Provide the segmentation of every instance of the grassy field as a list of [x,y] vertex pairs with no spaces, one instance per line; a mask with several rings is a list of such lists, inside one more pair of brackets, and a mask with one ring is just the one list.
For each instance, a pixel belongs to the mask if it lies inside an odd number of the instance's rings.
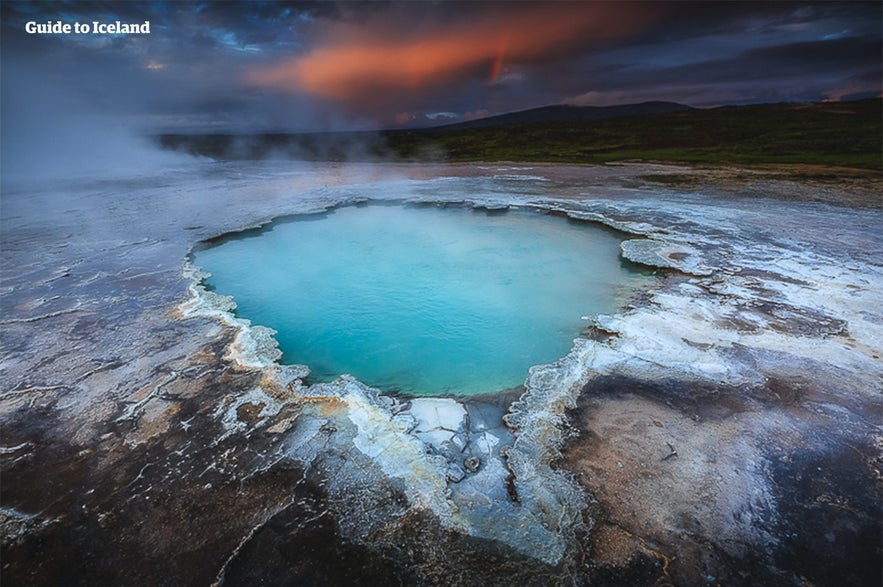
[[494,161],[570,163],[600,163],[635,160],[705,164],[801,164],[876,169],[883,168],[883,99],[872,99],[853,102],[810,104],[783,104],[736,106],[603,120],[521,124],[513,123],[487,128],[465,129],[429,129],[350,133],[235,135],[164,135],[158,138],[163,146],[219,158],[261,158],[269,156],[311,160],[370,160],[376,158],[416,161],[432,160],[453,162]]

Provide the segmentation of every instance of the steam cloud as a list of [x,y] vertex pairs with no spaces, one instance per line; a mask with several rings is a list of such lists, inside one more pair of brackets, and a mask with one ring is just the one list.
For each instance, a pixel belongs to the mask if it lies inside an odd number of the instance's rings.
[[3,149],[1,174],[3,183],[59,178],[100,177],[123,175],[152,171],[159,167],[184,163],[194,159],[185,155],[160,150],[137,130],[128,116],[100,111],[98,106],[79,96],[76,90],[40,75],[38,69],[28,67],[26,62],[5,63],[4,78],[14,80],[14,84],[4,82],[2,90],[2,124],[0,130]]

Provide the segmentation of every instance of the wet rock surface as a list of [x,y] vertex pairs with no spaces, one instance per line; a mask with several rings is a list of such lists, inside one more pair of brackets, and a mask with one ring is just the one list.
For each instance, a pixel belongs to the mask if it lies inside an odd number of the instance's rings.
[[590,540],[594,564],[602,575],[617,567],[635,565],[650,557],[652,572],[648,572],[648,582],[665,581],[675,584],[786,585],[806,583],[872,585],[880,573],[878,501],[881,488],[874,472],[879,452],[867,436],[872,420],[868,404],[858,413],[865,422],[852,422],[842,414],[820,418],[813,408],[816,402],[832,399],[817,389],[805,389],[799,402],[770,396],[768,385],[746,394],[745,390],[720,388],[690,389],[673,382],[652,385],[624,377],[604,377],[585,390],[571,416],[585,432],[571,442],[566,452],[567,466],[579,472],[581,483],[598,498],[597,525]]
[[[2,224],[0,447],[2,574],[3,584],[592,584],[601,585],[680,584],[868,585],[880,583],[881,424],[883,380],[879,209],[829,205],[837,190],[826,184],[821,198],[806,197],[813,185],[775,183],[766,197],[747,207],[736,180],[709,190],[660,188],[646,177],[685,170],[656,166],[563,167],[439,166],[308,166],[206,163],[152,177],[38,186],[4,186]],[[514,206],[604,223],[634,242],[629,258],[657,268],[659,280],[618,315],[589,317],[587,334],[556,364],[533,367],[522,391],[467,400],[386,397],[347,376],[329,384],[307,385],[308,368],[279,366],[271,332],[236,319],[230,299],[202,290],[185,257],[199,241],[274,218],[369,199],[479,207],[499,213]],[[752,177],[753,198],[768,179]],[[802,194],[795,202],[781,198],[790,188]]]

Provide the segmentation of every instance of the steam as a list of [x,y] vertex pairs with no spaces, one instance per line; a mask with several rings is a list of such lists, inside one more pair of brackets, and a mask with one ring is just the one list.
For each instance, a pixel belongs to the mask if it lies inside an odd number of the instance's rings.
[[156,172],[160,168],[194,161],[193,157],[161,150],[140,132],[136,114],[102,112],[100,105],[88,100],[73,87],[41,75],[38,68],[28,68],[26,62],[4,62],[4,82],[2,86],[2,124],[0,128],[0,165],[0,176],[3,184],[64,178],[109,177]]

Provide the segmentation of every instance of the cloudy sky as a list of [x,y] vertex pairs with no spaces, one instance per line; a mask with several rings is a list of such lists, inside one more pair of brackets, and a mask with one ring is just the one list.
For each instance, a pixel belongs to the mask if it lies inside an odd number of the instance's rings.
[[[695,106],[765,102],[851,99],[881,95],[882,3],[814,2],[318,2],[2,2],[1,67],[3,122],[19,117],[45,122],[60,114],[67,117],[112,116],[123,124],[148,131],[217,132],[341,130],[418,126],[456,121],[551,104],[606,105],[666,99]],[[27,34],[27,22],[117,22],[150,23],[150,35],[84,34]]]

